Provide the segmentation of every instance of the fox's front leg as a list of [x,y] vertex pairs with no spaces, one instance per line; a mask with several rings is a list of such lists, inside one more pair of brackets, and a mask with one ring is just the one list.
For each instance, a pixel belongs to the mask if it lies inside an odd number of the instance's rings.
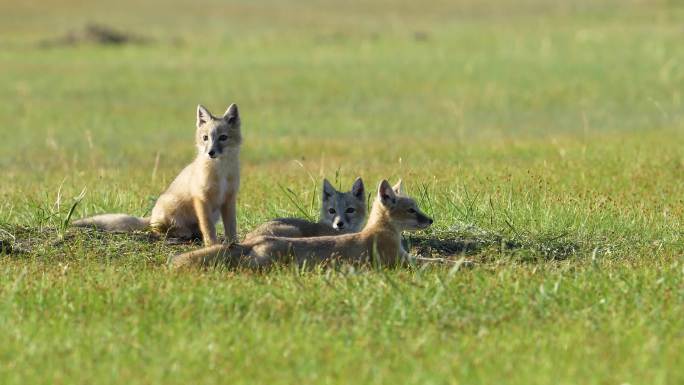
[[210,246],[218,243],[217,240],[215,226],[211,218],[211,208],[209,204],[201,199],[197,198],[194,198],[193,201],[194,208],[197,216],[200,229],[203,237],[203,241],[205,246]]
[[225,242],[228,243],[237,242],[237,230],[236,207],[237,203],[236,200],[237,196],[237,192],[230,192],[226,194],[226,198],[221,206],[222,218],[225,231],[226,238]]
[[417,257],[408,253],[403,247],[400,248],[399,257],[399,263],[402,264],[407,264],[412,265],[416,263]]

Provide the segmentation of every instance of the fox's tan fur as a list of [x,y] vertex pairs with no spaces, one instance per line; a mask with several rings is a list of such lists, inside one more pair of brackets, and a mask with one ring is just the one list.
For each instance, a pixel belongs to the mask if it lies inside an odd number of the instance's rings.
[[292,258],[300,265],[305,264],[309,265],[338,260],[355,263],[370,261],[372,257],[384,265],[392,265],[408,259],[408,255],[401,245],[401,231],[406,230],[416,230],[429,227],[433,221],[418,209],[414,200],[406,196],[396,194],[402,188],[396,185],[394,191],[387,181],[383,180],[378,189],[378,194],[374,202],[368,222],[361,232],[341,235],[306,238],[292,238],[260,236],[240,244],[208,247],[173,257],[169,262],[173,268],[196,266],[210,266],[222,263],[230,265],[242,264],[249,267],[258,267],[267,266],[274,262]]
[[337,235],[356,232],[360,231],[365,221],[366,215],[366,199],[364,186],[361,178],[357,178],[349,192],[341,192],[335,189],[326,178],[323,182],[321,209],[318,223],[296,218],[279,218],[264,223],[246,236],[245,241],[261,236],[290,237],[290,238],[311,237],[330,235]]
[[239,163],[240,144],[242,140],[239,113],[236,105],[232,104],[227,110],[223,117],[215,117],[203,106],[198,106],[197,115],[196,141],[198,152],[196,159],[182,170],[169,187],[157,200],[149,218],[140,218],[123,214],[105,214],[79,220],[74,222],[74,226],[93,227],[107,231],[126,231],[141,230],[149,226],[158,234],[180,238],[196,238],[201,236],[206,246],[218,243],[215,226],[220,216],[223,220],[227,240],[237,240],[236,203],[240,180]]

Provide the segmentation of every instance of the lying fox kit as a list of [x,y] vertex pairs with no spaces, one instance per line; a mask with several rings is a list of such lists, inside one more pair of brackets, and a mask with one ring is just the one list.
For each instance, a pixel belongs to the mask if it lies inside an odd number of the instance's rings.
[[434,221],[419,210],[414,200],[401,194],[401,181],[393,189],[385,179],[379,186],[376,198],[373,205],[368,222],[362,231],[358,233],[307,238],[293,238],[261,236],[246,241],[241,244],[209,247],[173,257],[169,262],[172,267],[177,268],[188,266],[204,266],[225,263],[229,265],[243,264],[250,267],[258,267],[267,266],[276,261],[282,261],[292,258],[300,265],[305,264],[309,265],[335,260],[341,260],[351,262],[367,262],[374,258],[385,266],[408,260],[409,256],[401,245],[401,232],[405,230],[410,231],[428,228]]
[[198,105],[195,140],[198,152],[196,159],[182,170],[169,187],[158,199],[149,218],[140,218],[123,214],[105,214],[79,220],[74,222],[74,226],[93,227],[107,231],[126,231],[141,230],[149,226],[158,234],[187,239],[201,237],[206,245],[217,244],[215,223],[222,217],[227,239],[237,240],[236,202],[239,186],[239,155],[241,140],[241,123],[237,105],[231,104],[222,117],[214,117],[204,106]]
[[322,197],[322,204],[318,223],[296,218],[280,218],[264,223],[246,236],[246,240],[261,236],[293,237],[292,238],[321,236],[357,232],[362,228],[366,217],[366,202],[365,191],[362,179],[357,177],[349,192],[341,192],[336,190],[326,178],[323,182]]

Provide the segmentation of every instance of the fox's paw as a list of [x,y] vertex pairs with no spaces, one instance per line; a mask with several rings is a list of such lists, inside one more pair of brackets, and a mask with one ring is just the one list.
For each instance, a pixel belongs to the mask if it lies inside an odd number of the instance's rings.
[[180,263],[180,258],[181,254],[171,254],[167,259],[166,264],[167,268],[171,269],[175,269],[179,267]]

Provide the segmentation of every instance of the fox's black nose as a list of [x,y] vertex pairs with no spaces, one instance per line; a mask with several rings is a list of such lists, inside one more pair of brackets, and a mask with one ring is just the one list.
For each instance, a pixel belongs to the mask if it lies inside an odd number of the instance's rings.
[[208,153],[209,156],[213,158],[215,156],[215,152],[214,150],[210,150]]
[[429,218],[428,221],[429,224],[433,224],[433,222],[434,222],[432,218]]
[[342,222],[338,222],[340,223],[336,223],[338,224],[336,225],[338,229],[340,229],[344,228],[344,223]]

